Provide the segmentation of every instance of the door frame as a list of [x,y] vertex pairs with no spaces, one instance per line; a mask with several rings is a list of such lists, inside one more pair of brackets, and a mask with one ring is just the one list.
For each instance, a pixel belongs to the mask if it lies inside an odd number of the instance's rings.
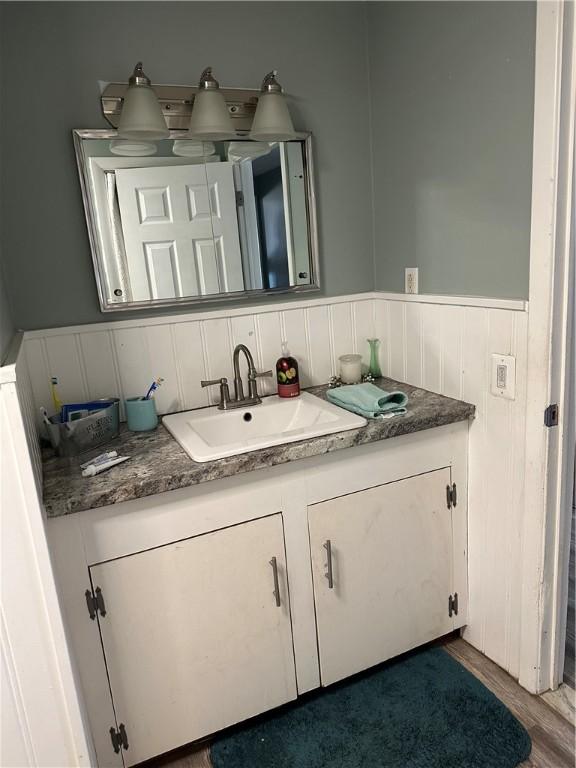
[[[522,535],[522,569],[520,683],[531,692],[540,693],[559,684],[563,667],[568,571],[566,535],[570,521],[571,506],[567,501],[566,468],[574,456],[574,423],[570,416],[571,341],[568,321],[573,311],[574,297],[570,287],[574,220],[573,209],[574,119],[576,72],[574,3],[561,0],[540,1],[537,6],[532,189],[526,426],[525,514]],[[559,424],[553,427],[544,426],[544,410],[551,403],[559,404]]]

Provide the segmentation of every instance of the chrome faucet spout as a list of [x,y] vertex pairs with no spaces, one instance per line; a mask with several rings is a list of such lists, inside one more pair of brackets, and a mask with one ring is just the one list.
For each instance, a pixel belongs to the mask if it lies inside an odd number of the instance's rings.
[[249,349],[243,344],[238,344],[235,348],[233,355],[234,385],[235,401],[241,401],[245,399],[243,389],[243,385],[239,367],[239,362],[240,352],[244,353],[248,366],[248,378],[249,382],[255,380],[256,372],[253,357]]
[[[227,378],[222,378],[201,382],[202,387],[220,384],[220,402],[218,406],[219,410],[227,410],[257,405],[262,402],[258,392],[257,379],[261,377],[273,377],[272,370],[257,373],[253,357],[249,349],[244,344],[240,344],[235,347],[233,355],[234,385],[234,399],[230,398]],[[239,366],[239,360],[241,351],[245,355],[248,366],[248,397],[244,395],[243,384]]]

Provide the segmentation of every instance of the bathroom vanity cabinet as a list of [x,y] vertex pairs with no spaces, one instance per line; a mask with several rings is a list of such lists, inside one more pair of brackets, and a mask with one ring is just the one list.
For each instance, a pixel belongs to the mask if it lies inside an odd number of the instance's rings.
[[467,590],[466,478],[468,421],[460,422],[200,485],[47,520],[49,536],[72,647],[100,766],[131,766],[296,698],[299,694],[335,682],[458,628],[466,624]]

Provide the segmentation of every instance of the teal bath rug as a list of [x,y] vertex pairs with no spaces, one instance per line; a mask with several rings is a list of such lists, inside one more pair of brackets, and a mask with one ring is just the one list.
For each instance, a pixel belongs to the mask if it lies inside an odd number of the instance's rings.
[[351,679],[321,690],[215,737],[211,750],[213,768],[513,768],[529,756],[531,748],[530,736],[504,705],[477,679],[441,648],[426,648]]

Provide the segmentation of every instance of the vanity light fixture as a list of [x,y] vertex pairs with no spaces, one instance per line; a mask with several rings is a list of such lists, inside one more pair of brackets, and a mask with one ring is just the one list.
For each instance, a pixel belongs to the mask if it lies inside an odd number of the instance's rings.
[[202,73],[193,105],[188,134],[190,139],[222,140],[235,137],[235,133],[224,97],[220,90],[218,82],[212,74],[212,68],[208,67]]
[[276,79],[277,71],[273,70],[264,77],[252,128],[249,135],[252,140],[259,141],[286,141],[297,137],[281,86]]
[[119,139],[152,141],[169,137],[169,132],[155,93],[151,86],[151,80],[144,74],[142,62],[138,62],[128,82],[128,88],[124,97],[118,130]]

